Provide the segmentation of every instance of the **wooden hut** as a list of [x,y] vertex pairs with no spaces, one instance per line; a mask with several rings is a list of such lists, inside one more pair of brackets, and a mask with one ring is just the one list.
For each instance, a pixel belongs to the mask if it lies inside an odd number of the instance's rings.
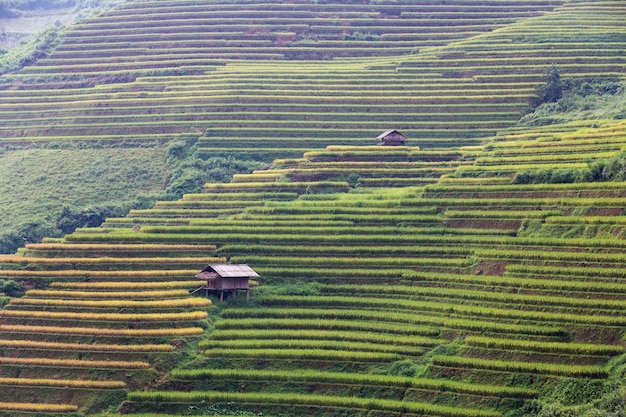
[[396,130],[388,130],[377,137],[378,142],[379,145],[390,146],[404,146],[408,138]]
[[204,289],[208,296],[209,291],[219,292],[221,301],[223,301],[225,291],[232,291],[233,298],[235,298],[238,290],[245,290],[247,299],[249,300],[249,278],[260,277],[254,270],[247,265],[243,264],[210,264],[195,276],[196,278],[207,282],[206,286],[199,288],[194,292]]

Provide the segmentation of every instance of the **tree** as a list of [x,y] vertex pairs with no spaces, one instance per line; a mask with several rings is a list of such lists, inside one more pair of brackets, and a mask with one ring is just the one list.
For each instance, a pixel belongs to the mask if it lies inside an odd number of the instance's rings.
[[91,206],[83,208],[72,208],[65,206],[57,219],[56,228],[65,234],[73,233],[76,228],[83,227],[98,227],[105,221],[107,217],[117,217],[125,215],[127,210],[125,208],[112,205],[103,205],[101,206]]
[[545,80],[545,84],[539,87],[535,98],[533,102],[533,109],[544,103],[556,102],[563,96],[564,86],[560,71],[556,66],[553,66],[544,72]]

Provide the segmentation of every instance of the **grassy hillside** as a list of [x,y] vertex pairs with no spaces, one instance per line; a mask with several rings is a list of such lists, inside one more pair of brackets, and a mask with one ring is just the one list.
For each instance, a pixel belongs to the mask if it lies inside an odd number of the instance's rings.
[[166,150],[164,146],[153,145],[139,148],[100,148],[84,149],[68,147],[54,148],[20,148],[4,150],[0,156],[0,205],[3,209],[0,218],[1,237],[0,252],[11,253],[28,242],[37,241],[44,237],[63,236],[61,217],[64,207],[71,211],[91,213],[101,221],[91,225],[97,225],[107,216],[122,215],[133,206],[142,205],[142,198],[149,200],[163,194],[170,168],[166,161]]
[[124,216],[129,210],[151,207],[157,199],[177,199],[186,192],[199,189],[207,181],[228,182],[234,173],[248,172],[260,166],[260,162],[224,157],[198,158],[185,142],[175,141],[165,144],[159,141],[123,142],[116,144],[93,143],[86,147],[68,141],[4,147],[0,156],[0,188],[3,192],[0,198],[0,205],[3,209],[0,218],[0,253],[13,253],[27,243],[40,241],[44,237],[61,237],[79,227],[98,226],[108,217]]
[[[2,77],[0,134],[6,144],[25,144],[24,159],[32,152],[52,160],[48,149],[27,149],[32,142],[77,143],[89,155],[91,143],[122,145],[150,140],[168,144],[164,157],[179,169],[178,184],[196,183],[208,169],[222,169],[216,158],[236,155],[243,171],[245,158],[271,162],[255,172],[235,174],[230,183],[207,182],[201,190],[107,219],[101,227],[82,227],[61,238],[50,237],[0,259],[4,307],[0,316],[0,416],[125,414],[133,417],[187,415],[348,416],[586,416],[620,414],[624,403],[624,228],[626,185],[617,175],[624,159],[623,87],[618,86],[624,70],[623,2],[516,0],[485,6],[475,1],[435,2],[315,3],[280,4],[136,0],[73,27],[53,54],[19,72]],[[209,262],[249,263],[261,276],[248,304],[243,296],[220,301],[189,294],[200,286],[194,275]],[[617,91],[598,95],[593,115],[567,103],[582,101],[567,93],[559,102],[539,106],[522,124],[516,124],[552,67],[571,85],[615,83]],[[371,146],[377,133],[392,127],[410,135],[409,147]],[[87,158],[99,162],[106,148]]]

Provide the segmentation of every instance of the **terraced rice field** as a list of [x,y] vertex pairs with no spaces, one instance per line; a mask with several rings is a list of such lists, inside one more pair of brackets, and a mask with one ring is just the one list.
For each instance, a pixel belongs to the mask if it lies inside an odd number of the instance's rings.
[[[604,157],[606,150],[589,151],[585,144],[599,133],[623,133],[623,122],[605,122],[591,129],[582,124],[542,128],[536,139],[531,128],[504,131],[484,147],[425,153],[416,149],[332,147],[301,159],[278,159],[269,170],[260,170],[242,182],[206,186],[203,193],[185,196],[176,209],[159,207],[106,223],[102,228],[79,230],[62,240],[30,245],[17,256],[5,256],[3,276],[40,284],[20,299],[13,299],[3,313],[0,342],[4,357],[1,382],[25,408],[24,392],[48,392],[46,377],[68,382],[60,393],[89,389],[130,391],[122,411],[128,414],[155,411],[176,414],[195,406],[227,411],[336,413],[364,415],[368,412],[466,416],[498,416],[548,392],[564,380],[602,382],[612,374],[608,361],[624,353],[622,313],[626,295],[622,267],[626,247],[619,235],[626,192],[624,183],[510,184],[515,161],[494,173],[484,161],[505,150],[524,158],[524,165],[545,169],[543,138],[551,134],[552,156],[560,149],[559,141],[579,141],[587,158]],[[206,263],[225,260],[251,264],[262,276],[262,286],[253,293],[252,303],[221,303],[219,317],[207,327],[207,299],[184,296],[198,284],[189,279]],[[374,178],[394,185],[403,171],[419,169],[438,182],[386,188],[360,180]],[[197,349],[201,357],[185,369],[169,369],[166,358],[190,347]],[[197,216],[197,210],[220,211],[229,200],[238,213],[219,217]],[[141,391],[142,383],[156,373],[167,373],[153,391]],[[80,400],[78,394],[69,401],[59,395],[50,401],[80,407],[98,407]],[[356,174],[353,184],[339,178],[338,165]],[[98,370],[98,379],[84,378],[85,367]],[[537,232],[557,227],[561,234],[548,237]],[[63,364],[62,374],[45,370]],[[290,191],[273,187],[290,183]],[[573,144],[566,153],[579,153]]]
[[[515,184],[516,175],[579,169],[622,152],[625,122],[597,120],[539,127],[514,126],[547,68],[556,64],[568,78],[624,76],[624,6],[622,1],[515,0],[486,5],[475,1],[427,2],[377,2],[373,5],[300,3],[290,4],[136,0],[73,27],[53,54],[20,71],[0,77],[0,136],[5,144],[58,140],[99,141],[185,140],[196,143],[198,155],[238,154],[272,159],[272,165],[224,184],[206,184],[203,191],[106,221],[102,227],[81,229],[61,239],[48,239],[0,259],[0,277],[21,282],[28,290],[23,298],[9,298],[0,314],[0,384],[3,388],[0,416],[81,413],[88,415],[123,402],[120,412],[129,416],[238,413],[335,416],[502,416],[535,399],[544,399],[563,384],[603,387],[617,374],[624,352],[625,301],[623,219],[626,191],[625,183]],[[193,276],[209,262],[249,263],[262,277],[249,305],[239,299],[218,303],[191,293],[200,286]],[[393,126],[410,136],[409,147],[373,147],[373,137]]]
[[[168,358],[178,356],[182,340],[193,341],[203,335],[210,300],[190,297],[188,289],[196,287],[196,281],[189,282],[184,272],[173,269],[159,270],[165,264],[176,264],[175,258],[148,258],[165,248],[157,245],[103,245],[77,248],[78,257],[53,257],[58,245],[43,245],[39,250],[48,252],[52,257],[4,256],[1,261],[4,265],[25,266],[14,271],[6,271],[5,277],[29,282],[32,287],[23,298],[13,298],[0,314],[0,352],[2,365],[0,383],[3,387],[5,404],[0,404],[0,409],[11,415],[20,411],[63,412],[98,409],[113,398],[124,399],[127,389],[140,388],[153,379],[158,372],[168,368]],[[181,263],[201,265],[217,258],[197,257],[206,250],[214,250],[211,246],[169,246],[165,249],[173,253],[187,255]],[[146,271],[129,270],[130,265],[136,266],[144,260]],[[43,266],[40,270],[29,270],[33,263]],[[41,404],[42,396],[51,404]],[[115,257],[122,254],[131,258]]]
[[[207,357],[205,369],[173,371],[160,392],[130,394],[128,408],[141,410],[155,403],[171,412],[203,399],[224,405],[232,401],[244,409],[269,411],[280,404],[299,404],[300,409],[348,409],[357,415],[372,409],[387,412],[397,410],[396,403],[348,402],[365,384],[373,386],[369,394],[402,401],[405,412],[435,415],[495,415],[556,384],[562,378],[608,378],[607,358],[623,354],[620,312],[624,305],[619,261],[623,256],[623,246],[618,238],[543,238],[521,235],[521,223],[533,221],[549,226],[547,219],[590,205],[623,210],[624,184],[512,185],[490,185],[490,176],[482,186],[471,180],[463,185],[464,165],[437,185],[388,191],[359,188],[359,194],[304,196],[293,202],[267,203],[263,210],[253,207],[227,221],[229,243],[220,243],[219,252],[231,256],[231,261],[255,264],[267,282],[289,287],[289,282],[305,279],[316,283],[309,294],[258,295],[255,307],[232,307],[225,309],[208,341],[200,343]],[[404,380],[402,389],[393,389],[401,377],[379,375],[380,380],[364,382],[376,363],[391,365],[408,360],[424,363],[421,379]],[[368,215],[351,214],[352,229],[338,224],[332,233],[327,227],[305,226],[310,219],[345,221],[342,212],[358,208],[372,213]],[[282,381],[289,381],[289,394],[282,396],[267,392],[269,386],[275,387]],[[323,168],[324,162],[291,162],[297,170]],[[249,223],[273,221],[272,232],[250,229]],[[168,226],[143,227],[142,233],[166,233]],[[404,210],[417,210],[421,229],[411,225],[411,215]],[[245,380],[245,393],[219,394],[241,384]],[[192,219],[189,226],[170,228],[182,234],[197,229]],[[458,409],[450,410],[433,405],[449,403],[453,397]],[[512,384],[514,379],[533,380],[531,387]],[[202,233],[220,242],[218,229]],[[380,230],[374,241],[367,238],[370,227]],[[497,142],[483,151],[486,157],[497,149]],[[183,381],[186,393],[171,393]],[[574,133],[582,137],[590,131],[578,128]],[[457,381],[455,387],[440,385],[451,379]],[[374,214],[382,206],[388,210],[386,215]],[[242,235],[237,235],[237,223],[242,221]],[[408,398],[421,411],[406,406]],[[619,131],[620,123],[605,127]],[[210,221],[206,226],[217,227],[219,221]],[[477,168],[482,156],[474,155]],[[541,158],[536,159],[537,169],[541,169]],[[302,391],[315,393],[303,398]],[[430,215],[418,211],[428,207]],[[335,163],[330,155],[323,160]]]
[[623,5],[619,1],[575,2],[548,0],[519,0],[488,5],[462,0],[447,2],[377,2],[373,4],[241,4],[225,1],[134,1],[72,26],[53,53],[17,73],[4,75],[0,80],[1,139],[9,143],[48,140],[127,141],[184,139],[197,142],[200,155],[238,154],[271,160],[277,157],[299,157],[306,151],[334,144],[367,145],[383,130],[397,128],[424,147],[445,147],[475,144],[518,121],[548,67],[555,65],[569,78],[620,76],[624,71]]

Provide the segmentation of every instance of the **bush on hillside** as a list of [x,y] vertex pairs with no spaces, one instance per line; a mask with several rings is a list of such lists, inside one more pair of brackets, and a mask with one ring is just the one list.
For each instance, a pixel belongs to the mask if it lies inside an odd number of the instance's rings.
[[342,39],[344,40],[367,41],[376,41],[380,40],[381,36],[377,34],[366,33],[362,33],[357,31],[356,32],[343,34]]
[[18,248],[25,246],[26,243],[41,241],[44,237],[59,237],[60,235],[58,231],[53,226],[46,224],[29,223],[27,224],[16,225],[12,230],[5,230],[0,233],[0,253],[6,254],[15,253]]
[[552,184],[571,183],[592,182],[615,181],[626,181],[626,152],[621,152],[611,158],[592,161],[588,161],[588,167],[576,169],[542,169],[527,171],[521,171],[516,174],[511,182],[514,184]]
[[108,205],[101,206],[91,206],[84,208],[76,209],[65,206],[57,219],[56,228],[64,234],[72,233],[76,229],[82,227],[95,227],[99,226],[105,221],[107,217],[119,217],[125,215],[128,211],[123,207]]
[[0,75],[17,70],[27,65],[33,64],[39,59],[45,57],[56,45],[60,31],[60,27],[51,27],[32,37],[29,41],[22,45],[3,54],[0,54]]
[[591,181],[626,181],[626,152],[620,152],[612,158],[595,161],[589,164],[590,173],[591,177]]
[[235,173],[249,173],[265,164],[265,162],[253,160],[242,160],[231,157],[212,157],[204,159],[195,155],[188,156],[184,149],[174,144],[168,148],[168,154],[170,163],[177,160],[176,165],[173,169],[168,180],[168,184],[165,191],[168,199],[177,199],[188,193],[199,192],[205,183],[225,183],[230,181]]
[[626,391],[621,381],[578,379],[566,379],[558,382],[549,395],[539,400],[528,401],[523,407],[505,414],[506,417],[615,417],[624,416],[626,412]]
[[263,166],[264,162],[253,160],[241,160],[232,156],[226,157],[219,156],[207,157],[198,156],[195,152],[195,146],[182,140],[173,140],[167,146],[167,162],[172,168],[165,191],[165,199],[172,200],[180,198],[185,194],[201,191],[205,183],[212,182],[229,182],[235,174],[249,173]]
[[13,297],[20,297],[24,295],[24,288],[22,283],[19,283],[13,280],[4,280],[0,282],[0,292],[4,293],[6,296]]
[[397,361],[393,363],[390,367],[388,371],[388,375],[397,376],[411,377],[415,377],[418,373],[420,369],[413,361],[406,359],[408,360]]
[[563,79],[557,69],[553,68],[546,74],[546,83],[537,89],[535,98],[531,104],[529,113],[520,119],[519,124],[533,126],[562,123],[574,120],[593,119],[621,119],[626,118],[626,111],[623,106],[626,101],[626,88],[619,78],[604,77],[595,79]]
[[16,252],[18,248],[23,247],[28,243],[39,242],[44,238],[56,238],[72,233],[78,228],[85,227],[99,227],[108,217],[123,217],[132,209],[146,209],[152,207],[157,198],[156,196],[146,196],[140,195],[132,202],[117,204],[91,205],[84,207],[74,207],[64,206],[60,214],[50,222],[19,224],[14,226],[11,230],[4,230],[0,235],[0,254],[11,254]]
[[535,109],[540,105],[546,103],[552,103],[558,101],[563,95],[563,91],[565,90],[566,86],[562,79],[560,71],[557,67],[553,66],[544,73],[545,79],[545,84],[538,87],[535,98],[532,104],[532,108]]

